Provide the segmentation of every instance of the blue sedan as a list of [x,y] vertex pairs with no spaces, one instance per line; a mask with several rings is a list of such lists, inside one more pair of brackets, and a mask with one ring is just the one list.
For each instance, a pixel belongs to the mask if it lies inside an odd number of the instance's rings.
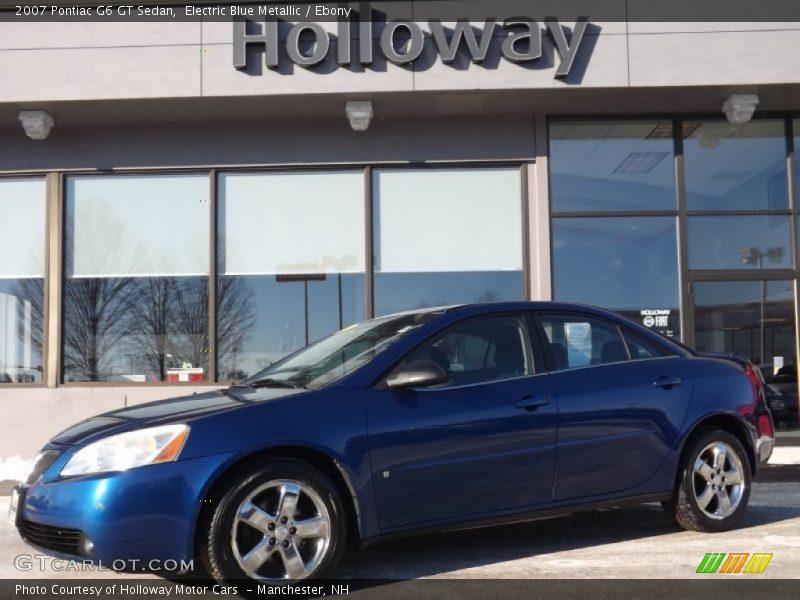
[[348,540],[362,545],[390,536],[428,529],[500,522],[613,505],[658,501],[678,527],[712,533],[734,527],[746,510],[753,475],[771,454],[775,435],[760,380],[750,364],[732,356],[700,355],[633,322],[602,310],[569,304],[519,302],[426,309],[389,316],[353,325],[274,364],[242,383],[222,390],[127,408],[82,421],[55,437],[43,448],[25,482],[13,492],[12,515],[23,539],[49,552],[118,566],[198,562],[218,581],[304,579],[332,574]]

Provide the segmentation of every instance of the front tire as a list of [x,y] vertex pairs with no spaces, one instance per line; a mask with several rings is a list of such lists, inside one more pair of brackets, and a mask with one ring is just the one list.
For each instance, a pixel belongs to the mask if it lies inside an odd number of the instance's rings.
[[718,532],[732,529],[740,519],[748,504],[751,485],[751,469],[749,456],[739,440],[727,431],[719,429],[708,429],[692,441],[685,455],[672,499],[662,504],[669,517],[683,529],[704,532]]
[[234,478],[220,498],[203,531],[201,557],[210,574],[220,582],[250,580],[270,582],[319,578],[332,571],[341,557],[346,541],[346,523],[342,501],[337,489],[327,476],[317,469],[299,461],[280,459],[255,467]]

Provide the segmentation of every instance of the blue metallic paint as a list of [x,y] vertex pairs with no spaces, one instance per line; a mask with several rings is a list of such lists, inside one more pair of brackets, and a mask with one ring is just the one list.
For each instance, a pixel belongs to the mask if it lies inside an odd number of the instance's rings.
[[[439,520],[506,511],[548,502],[552,493],[556,443],[557,415],[550,375],[542,374],[486,384],[451,388],[395,391],[387,389],[368,390],[367,411],[372,464],[377,507],[382,528],[387,529]],[[514,403],[527,395],[550,398],[551,402],[533,411],[516,408]]]
[[207,481],[229,456],[217,455],[143,467],[123,472],[63,479],[54,476],[72,453],[68,452],[54,464],[42,481],[28,488],[25,498],[24,517],[34,522],[61,527],[79,528],[94,542],[95,550],[92,557],[108,565],[118,559],[158,560],[190,558],[196,510],[202,500],[202,491]]
[[[552,375],[559,402],[558,461],[554,499],[558,500],[624,492],[644,483],[664,462],[669,452],[675,445],[689,407],[693,380],[689,359],[674,357],[587,367],[582,375],[577,371],[563,371]],[[682,384],[668,389],[654,386],[654,381],[664,376],[676,376],[682,379]],[[591,386],[586,386],[586,379],[591,379]]]
[[[723,415],[740,423],[754,449],[758,435],[751,387],[740,366],[728,360],[699,357],[635,324],[600,309],[553,303],[505,303],[454,307],[396,341],[389,349],[340,381],[321,390],[249,389],[201,394],[116,411],[61,432],[48,446],[64,452],[36,483],[26,486],[22,517],[40,523],[81,529],[96,543],[94,557],[106,562],[115,559],[192,559],[197,518],[212,486],[233,464],[270,449],[302,448],[312,450],[336,463],[356,501],[361,540],[422,528],[620,499],[669,494],[673,487],[682,449],[694,429],[706,419]],[[565,311],[585,313],[621,324],[667,348],[676,356],[551,373],[542,368],[535,375],[493,383],[455,388],[393,391],[375,383],[409,351],[438,331],[462,319],[496,312]],[[178,461],[99,475],[62,478],[57,473],[79,447],[111,434],[166,422],[188,422],[191,432]],[[530,411],[514,407],[515,400],[530,395],[550,398],[550,402]],[[679,376],[684,383],[669,390],[652,384],[660,376]]]

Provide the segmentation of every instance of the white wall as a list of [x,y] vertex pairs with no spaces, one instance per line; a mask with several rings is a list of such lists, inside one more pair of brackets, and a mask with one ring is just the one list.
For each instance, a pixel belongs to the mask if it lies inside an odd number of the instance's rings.
[[101,385],[96,387],[22,388],[5,388],[0,393],[1,408],[0,413],[0,463],[18,456],[25,460],[32,458],[51,437],[74,423],[94,415],[141,403],[216,389],[221,386],[204,386],[110,387]]

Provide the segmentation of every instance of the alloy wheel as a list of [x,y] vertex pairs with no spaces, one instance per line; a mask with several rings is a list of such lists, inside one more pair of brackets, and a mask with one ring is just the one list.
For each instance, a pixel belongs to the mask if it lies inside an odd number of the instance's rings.
[[290,579],[297,580],[306,578],[320,565],[330,545],[331,537],[331,521],[326,505],[315,491],[301,482],[292,480],[275,480],[258,487],[243,500],[236,511],[231,534],[231,545],[234,556],[240,568],[251,578],[258,580]]
[[694,498],[699,509],[708,517],[717,520],[722,520],[732,515],[738,507],[742,499],[745,489],[745,481],[742,462],[735,450],[725,442],[715,441],[704,447],[697,457],[693,466],[692,479]]

